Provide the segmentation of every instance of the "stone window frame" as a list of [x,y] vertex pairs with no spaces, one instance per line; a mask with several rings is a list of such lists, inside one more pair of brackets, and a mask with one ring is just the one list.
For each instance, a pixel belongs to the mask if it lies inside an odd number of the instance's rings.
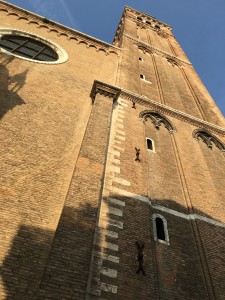
[[[170,245],[169,240],[169,235],[168,231],[167,222],[166,218],[160,214],[156,213],[155,212],[152,216],[153,225],[153,229],[154,239],[155,241],[163,244]],[[160,218],[163,222],[165,236],[165,240],[158,239],[157,234],[156,222],[156,218]]]
[[[155,143],[154,140],[148,137],[146,137],[146,146],[148,151],[151,152],[156,153],[155,147]],[[150,149],[148,148],[148,144],[147,140],[151,140],[152,144],[152,149]]]
[[43,64],[47,64],[51,65],[65,63],[68,59],[68,55],[67,53],[62,47],[55,43],[43,37],[37,35],[33,33],[27,32],[27,31],[10,28],[0,28],[0,37],[4,35],[16,35],[26,37],[32,39],[33,39],[42,43],[45,44],[51,48],[57,53],[58,57],[59,58],[55,61],[41,61],[28,58],[12,53],[0,47],[0,52],[4,53],[11,56],[28,61],[35,63]]
[[203,128],[199,128],[195,130],[194,130],[192,134],[192,135],[195,139],[195,140],[199,141],[200,140],[207,145],[207,147],[211,150],[213,150],[214,145],[217,149],[218,147],[222,154],[224,154],[225,152],[225,145],[215,136],[210,132],[207,130]]

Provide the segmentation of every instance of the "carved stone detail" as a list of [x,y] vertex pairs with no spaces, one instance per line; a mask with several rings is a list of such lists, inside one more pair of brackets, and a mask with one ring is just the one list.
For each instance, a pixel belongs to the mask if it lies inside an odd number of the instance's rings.
[[210,131],[212,131],[222,136],[225,136],[225,129],[219,126],[193,116],[188,114],[181,111],[179,111],[166,105],[153,100],[148,98],[144,96],[142,96],[121,88],[121,92],[120,97],[121,97],[137,104],[143,105],[143,106],[147,108],[147,107],[161,114],[169,116],[174,117],[184,122],[186,122],[195,126],[199,128],[203,128],[203,127]]
[[159,30],[158,33],[158,35],[164,38],[167,38],[168,36],[168,34],[161,30]]
[[92,103],[94,103],[96,95],[98,94],[103,95],[106,97],[113,98],[113,101],[117,100],[120,94],[121,90],[118,88],[99,81],[95,80],[93,85],[92,90],[90,95],[92,100]]
[[205,130],[195,130],[193,133],[194,138],[198,140],[200,139],[206,144],[209,149],[212,149],[214,143],[216,147],[217,147],[222,151],[220,152],[225,152],[225,145],[217,138],[207,131]]
[[134,41],[139,48],[141,45],[147,49],[160,55],[163,57],[164,57],[168,58],[177,62],[177,64],[183,63],[187,64],[191,66],[192,64],[188,61],[182,59],[178,57],[172,55],[155,47],[154,47],[151,45],[137,39],[127,34],[123,34],[123,36]]
[[168,62],[168,63],[174,67],[179,67],[180,68],[184,66],[177,60],[179,59],[166,55],[165,58]]
[[144,54],[147,53],[151,54],[152,56],[155,52],[154,53],[154,49],[150,49],[144,45],[142,45],[141,43],[137,45],[138,47],[138,49],[142,50]]
[[156,129],[160,129],[161,124],[164,124],[165,128],[167,128],[170,133],[172,133],[176,130],[175,129],[168,120],[168,119],[157,112],[145,110],[146,111],[144,111],[140,113],[140,117],[142,118],[144,122],[147,121],[148,118],[150,118]]

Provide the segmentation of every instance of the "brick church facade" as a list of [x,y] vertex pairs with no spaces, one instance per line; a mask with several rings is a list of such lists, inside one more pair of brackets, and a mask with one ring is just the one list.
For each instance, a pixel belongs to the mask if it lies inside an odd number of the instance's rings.
[[171,27],[151,16],[128,7],[124,9],[112,44],[106,43],[0,0],[0,134],[1,140],[0,179],[0,241],[0,299],[116,299],[120,300],[133,299],[185,299],[224,299],[225,291],[224,273],[225,269],[225,120],[173,35]]

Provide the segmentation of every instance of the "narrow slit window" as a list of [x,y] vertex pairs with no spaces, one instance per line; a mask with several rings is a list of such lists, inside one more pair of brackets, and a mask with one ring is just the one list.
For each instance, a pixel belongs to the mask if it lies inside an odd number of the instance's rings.
[[153,222],[153,226],[154,238],[155,241],[161,243],[169,245],[169,236],[168,232],[167,223],[166,219],[161,215],[156,213],[157,214],[153,214],[152,218]]
[[142,74],[140,74],[140,78],[144,80],[145,78],[146,77]]
[[165,233],[163,220],[161,218],[157,217],[155,220],[156,224],[157,238],[157,239],[165,241]]
[[148,138],[146,141],[147,141],[147,149],[153,151],[154,149],[153,141],[152,140]]

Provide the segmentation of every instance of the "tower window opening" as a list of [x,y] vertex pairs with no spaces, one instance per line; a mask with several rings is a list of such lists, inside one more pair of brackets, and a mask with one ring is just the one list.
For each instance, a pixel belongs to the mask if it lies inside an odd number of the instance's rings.
[[154,150],[154,144],[153,140],[152,140],[148,138],[146,139],[147,145],[147,149],[154,152],[155,148]]
[[153,225],[154,240],[160,243],[166,244],[169,245],[169,236],[167,226],[167,222],[165,218],[161,215],[156,213],[152,215]]
[[157,29],[160,29],[160,26],[159,25],[155,25],[156,30]]
[[150,21],[146,21],[146,24],[151,25],[151,22]]
[[140,78],[144,80],[145,79],[145,75],[141,74],[140,73]]
[[161,218],[157,217],[155,220],[156,225],[157,239],[159,240],[163,240],[163,241],[167,240],[165,238],[165,233],[163,220]]
[[142,18],[141,17],[137,17],[138,22],[139,21],[142,21]]
[[143,58],[141,57],[139,57],[139,61],[143,61]]

